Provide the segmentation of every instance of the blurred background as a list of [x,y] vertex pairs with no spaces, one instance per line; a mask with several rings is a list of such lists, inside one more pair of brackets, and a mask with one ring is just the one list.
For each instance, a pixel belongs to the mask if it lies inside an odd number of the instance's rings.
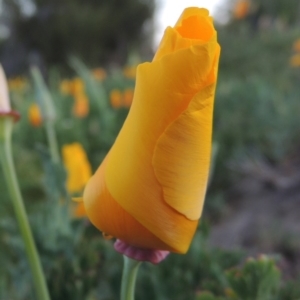
[[[135,82],[135,70],[138,63],[151,60],[166,25],[173,26],[183,8],[190,5],[209,8],[213,14],[222,50],[215,104],[213,158],[210,181],[203,216],[188,255],[171,255],[158,266],[143,264],[137,284],[137,299],[180,300],[226,300],[230,299],[263,300],[300,300],[300,119],[300,2],[296,0],[223,0],[216,1],[126,0],[0,0],[0,60],[7,75],[13,110],[21,112],[22,118],[15,126],[13,138],[14,154],[17,172],[33,232],[41,257],[52,299],[59,300],[78,299],[97,300],[114,300],[119,298],[122,258],[113,250],[112,241],[106,240],[86,219],[81,205],[71,202],[70,197],[80,196],[88,179],[96,169],[111,146],[126,117],[131,104]],[[0,300],[36,300],[30,272],[3,175],[0,172]]]

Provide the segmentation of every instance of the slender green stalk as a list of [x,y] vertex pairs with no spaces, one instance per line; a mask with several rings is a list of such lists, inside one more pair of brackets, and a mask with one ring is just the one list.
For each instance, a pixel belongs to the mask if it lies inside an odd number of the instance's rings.
[[5,177],[15,212],[17,221],[21,232],[32,273],[37,297],[38,300],[50,300],[50,298],[40,261],[30,227],[19,186],[15,171],[11,148],[11,135],[13,124],[12,118],[9,117],[5,118],[0,118],[0,158]]
[[45,125],[47,138],[48,140],[48,144],[52,161],[54,162],[52,163],[58,164],[60,161],[60,157],[58,149],[58,145],[56,137],[56,135],[53,122],[51,121],[46,120]]
[[140,266],[141,262],[129,258],[124,255],[124,264],[122,277],[121,294],[121,300],[134,300],[134,295],[136,278],[139,266]]
[[39,107],[40,107],[45,124],[46,133],[51,157],[53,163],[57,164],[60,162],[60,158],[54,125],[55,124],[56,116],[55,106],[50,92],[46,84],[40,71],[37,67],[31,67],[31,74],[34,81],[38,97],[37,98]]

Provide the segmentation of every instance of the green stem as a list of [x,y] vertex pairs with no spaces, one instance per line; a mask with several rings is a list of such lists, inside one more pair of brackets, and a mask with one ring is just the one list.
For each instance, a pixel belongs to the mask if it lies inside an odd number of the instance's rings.
[[129,258],[124,255],[124,264],[122,277],[121,294],[121,300],[134,300],[134,295],[136,278],[139,266],[140,266],[141,262]]
[[5,177],[15,212],[17,220],[25,246],[25,249],[27,254],[33,277],[34,284],[36,289],[37,299],[42,300],[50,300],[50,298],[40,261],[30,227],[19,186],[15,171],[11,148],[11,135],[13,123],[12,118],[0,118],[0,158]]
[[48,141],[48,145],[50,150],[51,160],[52,158],[53,163],[57,164],[60,162],[60,158],[58,149],[58,145],[56,137],[56,134],[54,129],[53,122],[47,120],[45,123],[46,133]]

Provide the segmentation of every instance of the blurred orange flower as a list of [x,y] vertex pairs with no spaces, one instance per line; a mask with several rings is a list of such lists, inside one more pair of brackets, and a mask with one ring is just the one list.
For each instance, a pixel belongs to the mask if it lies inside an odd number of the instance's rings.
[[289,63],[291,67],[296,68],[300,67],[300,53],[299,53],[292,55],[292,57],[290,59]]
[[114,108],[118,108],[122,106],[122,93],[118,90],[117,89],[113,89],[110,93],[110,102],[112,107]]
[[61,81],[60,86],[60,90],[63,94],[67,95],[71,95],[75,97],[78,95],[83,94],[84,94],[85,90],[85,86],[83,80],[79,77],[77,77],[71,80],[65,79]]
[[67,189],[70,194],[77,193],[81,192],[89,179],[92,175],[91,166],[89,162],[85,151],[81,144],[77,143],[73,143],[71,144],[67,144],[63,146],[62,151],[63,163],[67,172]]
[[27,82],[25,78],[20,77],[16,77],[8,80],[8,84],[9,90],[14,91],[20,91],[24,90],[27,84]]
[[61,93],[67,95],[71,95],[72,89],[72,81],[70,80],[65,79],[61,81],[60,85],[60,89]]
[[85,187],[83,199],[87,215],[93,224],[100,230],[123,241],[128,244],[136,247],[185,253],[188,249],[198,224],[202,211],[208,178],[211,153],[212,119],[220,49],[212,20],[206,9],[186,8],[174,28],[168,27],[152,62],[139,65],[137,69],[137,79],[134,100],[126,120],[114,144],[105,159]]
[[87,116],[89,112],[89,101],[86,95],[84,94],[80,94],[76,95],[73,108],[73,113],[76,117],[81,118],[83,118]]
[[[67,189],[70,194],[78,193],[82,192],[83,189],[89,179],[92,175],[91,166],[89,162],[85,151],[81,144],[77,143],[71,143],[63,146],[62,151],[63,163],[67,172]],[[83,201],[79,203],[72,203],[71,210],[72,215],[77,218],[84,217],[86,214]]]
[[106,71],[102,68],[97,68],[93,70],[92,71],[92,75],[96,80],[101,81],[105,79],[106,77]]
[[29,121],[32,126],[37,127],[41,125],[42,123],[42,117],[40,109],[38,105],[34,103],[35,104],[31,104],[28,111],[28,117]]
[[125,77],[130,79],[134,79],[136,78],[136,74],[137,66],[126,66],[125,68],[124,66],[123,73]]
[[72,89],[71,93],[75,98],[78,95],[84,94],[85,90],[85,85],[83,81],[80,77],[77,77],[72,80]]
[[127,107],[127,108],[130,107],[133,99],[133,90],[132,88],[128,88],[123,91],[122,93],[121,91],[117,89],[113,89],[110,93],[110,102],[112,107],[114,108]]
[[296,40],[293,44],[293,50],[296,52],[300,52],[300,38]]
[[250,6],[250,4],[249,0],[239,0],[235,5],[233,12],[235,18],[238,19],[242,19],[246,17],[249,12]]
[[125,90],[123,94],[123,103],[125,107],[130,107],[132,103],[134,92],[133,94],[133,89],[129,88]]

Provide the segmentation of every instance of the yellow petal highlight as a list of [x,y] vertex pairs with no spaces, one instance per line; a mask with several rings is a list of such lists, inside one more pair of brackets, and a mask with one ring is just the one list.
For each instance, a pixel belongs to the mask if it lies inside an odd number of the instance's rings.
[[185,10],[174,28],[168,27],[152,62],[139,65],[137,69],[136,87],[132,104],[126,120],[114,144],[105,160],[86,186],[83,197],[87,214],[92,222],[101,230],[130,244],[136,246],[185,253],[188,249],[196,229],[202,210],[208,175],[211,147],[212,117],[214,96],[220,47],[217,42],[217,35],[206,9],[190,8]]

